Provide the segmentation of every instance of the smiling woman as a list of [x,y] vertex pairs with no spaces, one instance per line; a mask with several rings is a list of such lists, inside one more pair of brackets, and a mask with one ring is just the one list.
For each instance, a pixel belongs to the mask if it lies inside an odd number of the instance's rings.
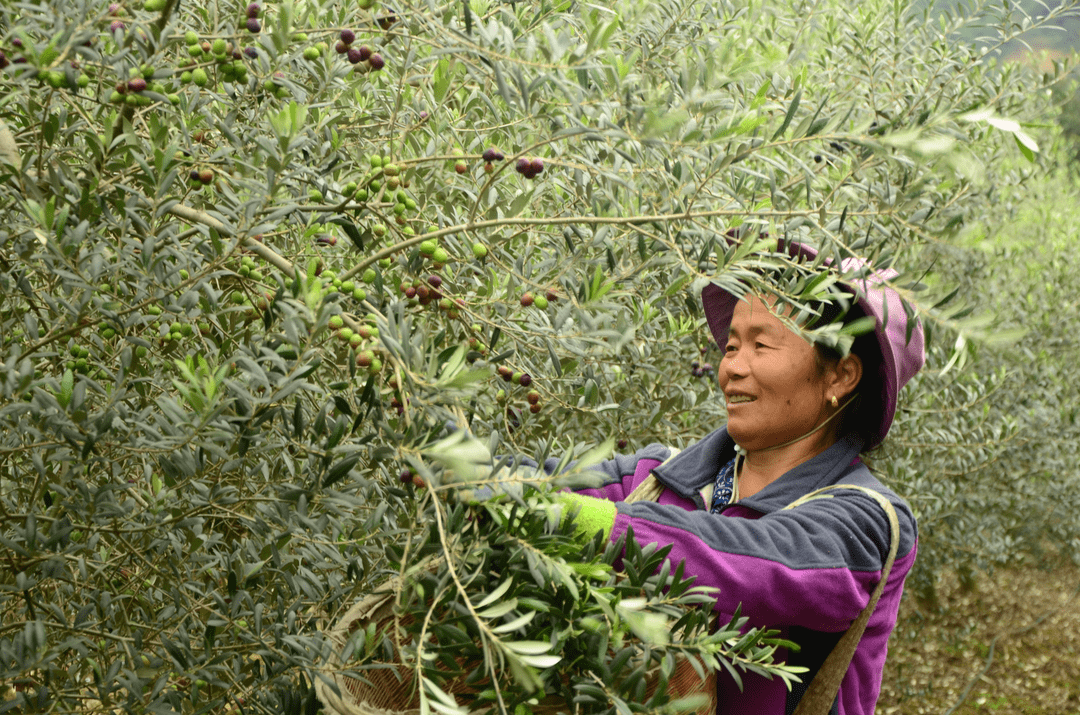
[[[873,714],[880,689],[888,638],[894,626],[905,579],[916,557],[916,523],[908,504],[874,477],[859,455],[881,444],[893,422],[898,392],[924,364],[923,329],[888,281],[896,275],[850,260],[837,267],[816,260],[814,248],[792,243],[786,251],[803,271],[828,272],[843,279],[837,301],[797,313],[774,297],[751,294],[739,297],[712,284],[704,289],[702,299],[710,329],[725,352],[717,373],[726,400],[728,423],[678,454],[658,443],[598,465],[605,475],[602,487],[559,495],[577,514],[579,528],[590,536],[601,530],[613,541],[630,533],[639,544],[671,545],[670,560],[682,561],[700,585],[718,588],[716,606],[722,622],[741,610],[751,626],[774,627],[801,648],[782,655],[791,664],[807,668],[802,683],[788,691],[781,682],[746,673],[739,682],[728,673],[717,673],[717,713],[807,713],[799,704],[820,672],[822,682],[812,691],[825,705],[817,713]],[[859,322],[873,326],[846,352],[808,340],[815,329]],[[853,653],[837,665],[822,665],[850,627]],[[823,686],[834,668],[837,684]],[[828,498],[807,498],[826,488]],[[864,613],[869,623],[852,628]],[[873,595],[881,581],[880,601]]]
[[857,354],[849,354],[826,364],[818,358],[817,348],[789,329],[778,316],[775,300],[752,296],[735,307],[718,375],[726,400],[729,434],[747,453],[738,475],[739,493],[745,497],[752,496],[787,471],[822,452],[837,440],[841,423],[835,419],[850,403],[850,398],[862,377],[862,362]]

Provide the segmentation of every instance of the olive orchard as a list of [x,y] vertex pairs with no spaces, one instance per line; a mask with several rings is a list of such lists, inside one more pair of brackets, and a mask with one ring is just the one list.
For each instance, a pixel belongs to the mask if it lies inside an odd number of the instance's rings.
[[[757,268],[787,265],[773,250],[777,237],[814,242],[832,259],[855,255],[905,270],[898,284],[921,310],[938,346],[979,332],[950,275],[934,275],[935,256],[1018,175],[1000,170],[1004,157],[1035,157],[1036,141],[1014,122],[1040,111],[1031,84],[989,69],[986,50],[956,49],[947,39],[963,18],[940,27],[880,1],[842,12],[810,3],[780,5],[679,2],[559,3],[203,3],[148,0],[142,7],[69,0],[41,6],[5,2],[0,10],[0,114],[10,133],[0,174],[0,421],[0,535],[4,542],[0,670],[20,711],[66,709],[315,711],[312,684],[331,649],[319,630],[392,573],[413,573],[400,607],[418,616],[406,656],[425,680],[423,703],[453,712],[440,690],[462,651],[476,658],[471,682],[488,684],[459,700],[521,711],[537,693],[575,695],[583,709],[604,713],[639,699],[643,673],[681,652],[786,676],[767,633],[736,643],[704,633],[705,617],[678,608],[702,599],[652,553],[628,553],[616,581],[613,549],[579,548],[537,494],[584,477],[571,468],[555,481],[525,471],[502,499],[470,506],[469,491],[509,472],[489,473],[493,455],[588,459],[658,441],[682,447],[724,420],[708,365],[719,360],[695,301],[704,282],[757,284]],[[830,286],[789,270],[780,297],[796,304],[829,297]],[[901,449],[882,458],[885,473],[910,474],[912,452]],[[358,653],[358,664],[384,647],[372,633]]]

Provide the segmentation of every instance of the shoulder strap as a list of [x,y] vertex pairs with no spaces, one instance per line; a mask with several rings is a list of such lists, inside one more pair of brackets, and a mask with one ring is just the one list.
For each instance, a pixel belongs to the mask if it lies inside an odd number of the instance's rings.
[[899,543],[899,521],[895,509],[885,496],[878,492],[860,485],[836,484],[809,493],[784,508],[789,509],[815,499],[833,497],[822,492],[837,489],[853,489],[863,492],[875,500],[885,510],[890,526],[890,546],[887,558],[883,566],[881,578],[871,595],[870,600],[862,612],[840,639],[821,667],[798,704],[793,715],[826,715],[836,698],[841,683],[867,624],[884,589],[896,557]]
[[[625,497],[622,501],[629,503],[641,501],[657,501],[664,488],[662,484],[650,473],[632,492]],[[660,466],[666,463],[679,454],[680,450],[671,446],[669,456]]]

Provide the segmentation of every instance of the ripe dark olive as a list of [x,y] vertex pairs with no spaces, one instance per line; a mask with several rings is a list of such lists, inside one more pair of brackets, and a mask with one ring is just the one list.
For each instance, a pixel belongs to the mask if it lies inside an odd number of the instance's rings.
[[512,406],[508,406],[506,410],[506,417],[508,430],[512,431],[520,428],[521,424],[520,420],[521,414],[520,410]]
[[379,17],[377,21],[381,29],[388,30],[392,25],[398,21],[396,14],[391,10],[386,14]]

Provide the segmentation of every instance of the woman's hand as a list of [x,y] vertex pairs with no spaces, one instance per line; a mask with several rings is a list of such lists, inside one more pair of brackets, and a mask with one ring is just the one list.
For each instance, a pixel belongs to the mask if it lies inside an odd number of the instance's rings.
[[575,531],[578,535],[586,539],[592,539],[598,530],[602,532],[605,540],[609,538],[613,527],[616,515],[615,503],[605,499],[583,495],[568,491],[554,494],[556,501],[562,505],[564,509],[561,523],[565,524],[573,515]]

